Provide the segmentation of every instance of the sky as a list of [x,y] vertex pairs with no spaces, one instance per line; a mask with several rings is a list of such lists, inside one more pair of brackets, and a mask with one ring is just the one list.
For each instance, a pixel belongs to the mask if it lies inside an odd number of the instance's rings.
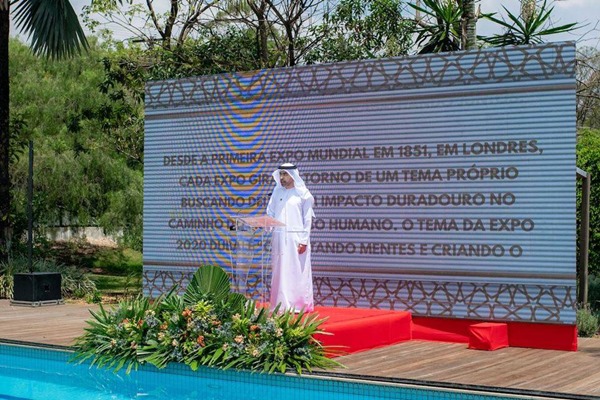
[[[578,46],[588,46],[600,48],[600,0],[547,0],[555,7],[551,17],[554,24],[559,25],[574,22],[580,23],[581,27],[574,32],[549,37],[551,41],[555,41],[574,40],[578,42]],[[506,15],[502,7],[506,7],[512,14],[518,14],[520,9],[520,0],[480,0],[480,4],[482,12],[497,12],[502,15]],[[478,34],[486,35],[499,32],[498,28],[494,28],[494,24],[486,20],[482,20],[477,24]],[[118,27],[110,27],[114,32],[115,38],[122,40],[132,36],[126,29]],[[91,0],[70,0],[78,13],[80,13],[83,7],[89,4]],[[154,3],[158,5],[162,3],[166,10],[169,0],[154,0]]]

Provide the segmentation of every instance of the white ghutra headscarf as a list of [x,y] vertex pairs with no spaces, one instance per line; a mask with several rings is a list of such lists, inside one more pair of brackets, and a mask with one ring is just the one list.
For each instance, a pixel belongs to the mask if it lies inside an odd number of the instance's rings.
[[286,189],[281,185],[280,176],[280,172],[283,171],[287,172],[294,180],[294,187],[299,196],[304,199],[310,199],[311,203],[311,217],[315,217],[314,211],[312,210],[312,206],[314,199],[312,195],[306,186],[305,183],[299,174],[297,166],[291,163],[284,163],[277,168],[272,174],[276,184],[275,191]]
[[308,191],[308,190],[302,178],[300,177],[297,166],[291,163],[284,163],[277,168],[272,174],[276,184],[277,188],[283,187],[280,181],[280,172],[283,171],[287,172],[293,179],[295,188],[299,190],[299,192],[303,194]]

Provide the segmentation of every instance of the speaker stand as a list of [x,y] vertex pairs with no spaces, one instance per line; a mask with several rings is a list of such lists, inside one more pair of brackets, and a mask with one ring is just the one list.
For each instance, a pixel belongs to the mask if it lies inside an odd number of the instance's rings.
[[10,300],[10,305],[13,306],[24,306],[37,307],[47,305],[60,305],[64,304],[64,300],[62,299],[57,299],[57,300],[35,301]]

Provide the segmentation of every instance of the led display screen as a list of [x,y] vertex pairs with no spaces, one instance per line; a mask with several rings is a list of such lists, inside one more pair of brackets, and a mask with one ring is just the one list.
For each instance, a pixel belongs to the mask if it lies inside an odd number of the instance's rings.
[[263,215],[274,184],[271,174],[283,162],[294,162],[316,201],[310,244],[318,304],[405,309],[424,315],[573,323],[575,288],[575,111],[574,44],[565,43],[494,50],[281,69],[148,83],[146,100],[144,215],[144,264],[146,293],[154,295],[184,281],[201,264],[218,264],[230,270],[235,263],[237,246],[236,233],[230,229],[237,217]]

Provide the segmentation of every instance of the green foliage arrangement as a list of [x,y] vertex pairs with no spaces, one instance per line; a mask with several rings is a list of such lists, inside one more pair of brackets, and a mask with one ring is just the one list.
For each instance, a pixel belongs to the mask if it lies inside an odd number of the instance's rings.
[[[92,280],[84,273],[80,270],[72,266],[66,266],[55,262],[51,260],[39,259],[33,259],[33,268],[35,272],[57,272],[61,274],[62,283],[61,286],[61,293],[63,298],[84,298],[93,297],[96,291],[96,286]],[[10,258],[8,261],[0,263],[0,298],[12,298],[13,294],[13,274],[28,272],[28,265],[26,256],[19,255]]]
[[91,360],[92,365],[118,370],[126,366],[127,372],[141,364],[148,363],[162,369],[172,362],[184,363],[196,371],[201,365],[225,369],[232,368],[266,372],[284,372],[291,369],[300,374],[305,370],[310,371],[314,368],[332,368],[341,364],[326,357],[326,350],[313,336],[320,331],[319,326],[323,321],[317,319],[316,315],[295,314],[290,312],[269,311],[244,298],[241,294],[231,292],[228,276],[220,267],[206,265],[199,268],[182,297],[173,291],[151,303],[147,298],[140,297],[130,301],[123,301],[110,311],[101,307],[98,312],[93,312],[86,333],[76,340],[76,360],[82,361]]
[[598,333],[599,329],[599,321],[598,316],[594,315],[589,308],[582,308],[577,310],[576,319],[578,335],[581,337],[593,337]]

